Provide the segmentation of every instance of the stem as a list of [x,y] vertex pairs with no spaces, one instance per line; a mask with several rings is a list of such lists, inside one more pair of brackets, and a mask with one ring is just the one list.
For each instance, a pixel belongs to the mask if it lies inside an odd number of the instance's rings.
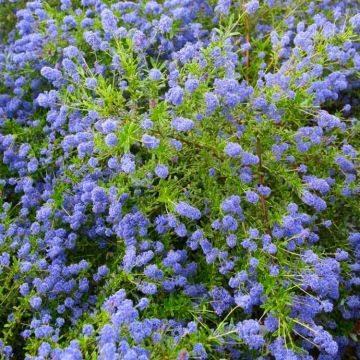
[[[257,137],[256,142],[256,149],[257,155],[259,159],[259,164],[258,168],[259,176],[259,183],[260,185],[264,185],[264,179],[262,161],[262,151],[260,139],[261,138]],[[268,234],[269,232],[270,234],[270,225],[267,212],[267,206],[266,199],[264,195],[261,195],[261,208],[262,214],[266,224]]]
[[291,319],[293,322],[304,327],[310,331],[317,335],[318,333],[318,332],[310,327],[306,324],[299,321],[295,319]]
[[236,330],[231,330],[231,331],[221,334],[214,336],[209,337],[209,339],[215,339],[226,336],[232,334],[239,332]]
[[[246,35],[245,35],[247,44],[248,43],[250,43],[250,27],[249,16],[246,15],[245,18],[245,29]],[[248,48],[246,51],[246,79],[248,83],[249,81],[250,63],[250,51]]]

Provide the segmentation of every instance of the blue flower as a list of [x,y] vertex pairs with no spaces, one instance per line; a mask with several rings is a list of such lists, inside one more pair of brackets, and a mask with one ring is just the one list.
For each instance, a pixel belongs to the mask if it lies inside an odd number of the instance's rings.
[[32,296],[30,299],[30,303],[31,307],[35,309],[36,310],[40,310],[42,302],[42,299],[40,297],[36,296]]
[[169,173],[167,165],[157,164],[155,168],[155,172],[158,177],[165,179],[168,175]]
[[94,330],[93,326],[89,324],[85,324],[83,327],[82,332],[85,336],[89,336],[93,334]]
[[142,141],[144,145],[145,146],[150,149],[156,149],[160,144],[160,140],[150,135],[146,134],[145,133],[142,137]]
[[117,136],[113,133],[109,133],[105,138],[105,143],[110,147],[115,147],[117,145],[118,141],[118,140]]
[[108,9],[104,9],[101,13],[101,20],[103,28],[105,32],[114,32],[117,28],[117,24],[118,20],[114,14]]
[[208,116],[214,113],[214,112],[219,105],[219,102],[217,98],[213,93],[207,92],[204,96],[206,104],[206,113]]
[[224,150],[225,154],[226,154],[231,157],[239,157],[243,152],[242,148],[239,144],[231,142],[228,142]]
[[162,15],[158,23],[158,28],[161,33],[169,33],[172,31],[172,27],[173,21],[170,17],[166,15]]
[[188,218],[192,220],[199,220],[201,217],[201,212],[197,208],[193,207],[187,203],[182,201],[175,205],[175,211],[180,215]]
[[184,132],[189,131],[194,128],[195,125],[193,121],[189,119],[181,117],[177,117],[171,121],[171,127],[175,130],[180,132]]
[[162,75],[161,71],[157,69],[151,69],[149,73],[149,78],[152,80],[156,81],[161,79]]
[[199,84],[199,80],[198,80],[194,78],[190,78],[186,80],[185,85],[185,89],[190,93],[192,93],[198,88]]
[[87,78],[85,81],[85,85],[90,89],[95,89],[97,85],[97,80],[94,78]]
[[129,174],[135,171],[136,166],[134,160],[134,155],[131,154],[131,153],[127,153],[121,158],[120,167],[121,165],[121,170],[128,174]]
[[253,204],[257,203],[259,199],[259,195],[253,191],[249,190],[246,193],[246,199],[249,203],[253,203]]
[[246,13],[250,15],[254,14],[257,10],[259,6],[259,1],[257,0],[252,0],[250,1],[244,5]]
[[171,102],[173,105],[178,106],[182,104],[183,103],[184,91],[181,87],[177,86],[175,86],[169,90],[166,96],[167,100]]

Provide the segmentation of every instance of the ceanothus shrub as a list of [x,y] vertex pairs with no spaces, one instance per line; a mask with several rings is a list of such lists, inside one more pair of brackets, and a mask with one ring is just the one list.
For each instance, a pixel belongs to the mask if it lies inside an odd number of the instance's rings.
[[249,1],[211,0],[137,1],[118,2],[99,0],[2,1],[0,8],[0,80],[0,324],[0,352],[3,359],[242,359],[354,359],[359,357],[360,281],[359,138],[360,6],[354,1],[253,0]]

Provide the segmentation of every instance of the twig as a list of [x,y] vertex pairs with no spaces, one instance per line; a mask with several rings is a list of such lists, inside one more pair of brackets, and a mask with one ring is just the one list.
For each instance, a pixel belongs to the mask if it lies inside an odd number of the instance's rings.
[[[246,51],[246,79],[248,83],[249,81],[250,63],[250,50],[249,47]],[[247,16],[245,16],[245,26],[246,38],[246,42],[250,44],[250,26],[249,17]]]
[[[264,184],[264,179],[262,161],[262,151],[260,139],[261,138],[257,137],[256,142],[256,149],[257,155],[259,159],[258,171],[259,175],[259,184],[263,186]],[[267,232],[270,233],[270,225],[268,216],[267,211],[266,197],[262,194],[261,197],[261,208],[263,217],[264,217],[267,229]]]

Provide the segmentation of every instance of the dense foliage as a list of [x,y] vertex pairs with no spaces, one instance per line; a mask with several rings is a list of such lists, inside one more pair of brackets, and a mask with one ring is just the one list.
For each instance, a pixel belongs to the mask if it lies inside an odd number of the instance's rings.
[[360,157],[360,4],[353,0],[140,0],[136,1],[80,0],[17,1],[0,0],[0,353],[3,359],[125,359],[279,359],[360,359]]

